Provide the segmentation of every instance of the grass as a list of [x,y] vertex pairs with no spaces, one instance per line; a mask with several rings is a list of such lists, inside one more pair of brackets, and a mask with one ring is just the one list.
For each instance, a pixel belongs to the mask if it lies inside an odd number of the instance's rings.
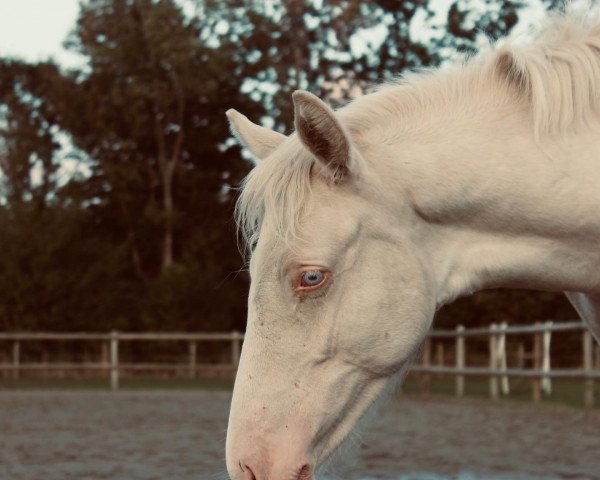
[[[542,403],[567,405],[573,407],[584,407],[584,385],[582,380],[552,379],[552,393],[548,395],[542,394]],[[505,396],[501,394],[498,401],[508,401],[528,403],[532,403],[532,383],[530,379],[518,379],[510,378],[510,394]],[[465,396],[472,398],[490,399],[488,378],[465,378]],[[448,377],[434,377],[431,382],[429,394],[455,396],[455,379]],[[402,392],[409,395],[427,393],[425,376],[409,375],[402,387]],[[600,382],[596,381],[595,386],[596,396],[594,408],[600,408]]]
[[[120,382],[120,389],[126,390],[231,390],[233,386],[233,379],[196,379],[176,378],[166,379],[147,377],[122,378]],[[106,390],[110,387],[107,379],[35,379],[26,377],[18,380],[6,379],[0,379],[0,390],[31,390],[36,389],[73,390]],[[583,407],[584,386],[582,380],[573,380],[553,379],[552,384],[552,394],[548,396],[542,395],[542,403],[567,405],[573,407]],[[525,379],[510,379],[510,385],[511,393],[507,396],[500,396],[499,402],[513,401],[518,402],[531,403],[531,380]],[[466,378],[465,385],[465,396],[470,398],[489,399],[489,384],[487,378],[472,378]],[[433,377],[428,394],[435,396],[441,395],[454,396],[455,383],[452,377]],[[409,375],[402,387],[402,393],[409,395],[419,395],[427,393],[425,376]],[[600,393],[596,394],[595,408],[600,409]],[[600,392],[600,382],[595,382],[596,392]]]

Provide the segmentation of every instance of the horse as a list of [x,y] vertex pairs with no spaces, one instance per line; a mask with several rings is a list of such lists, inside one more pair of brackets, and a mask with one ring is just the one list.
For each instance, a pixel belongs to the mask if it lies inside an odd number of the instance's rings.
[[457,298],[483,289],[507,287],[564,292],[596,339],[600,341],[600,15],[592,10],[582,14],[570,12],[550,17],[536,39],[526,44],[512,39],[492,46],[488,51],[452,67],[412,73],[395,82],[386,84],[334,111],[328,104],[307,91],[293,92],[295,132],[287,136],[258,125],[233,109],[226,112],[236,139],[260,159],[242,184],[235,216],[250,252],[247,330],[233,392],[226,443],[226,463],[231,480],[309,480],[377,400],[404,376],[429,330],[436,310]]

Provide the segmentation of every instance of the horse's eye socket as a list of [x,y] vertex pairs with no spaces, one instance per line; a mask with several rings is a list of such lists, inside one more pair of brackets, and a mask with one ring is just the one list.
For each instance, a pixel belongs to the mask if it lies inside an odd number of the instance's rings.
[[324,281],[326,276],[325,273],[319,270],[309,270],[302,273],[301,277],[300,286],[303,287],[315,287],[320,285]]

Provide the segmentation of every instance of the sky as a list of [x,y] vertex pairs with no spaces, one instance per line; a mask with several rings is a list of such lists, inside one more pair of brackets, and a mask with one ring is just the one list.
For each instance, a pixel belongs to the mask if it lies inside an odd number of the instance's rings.
[[[60,64],[66,67],[78,67],[85,64],[85,60],[76,54],[65,50],[61,45],[75,24],[79,11],[79,0],[0,0],[0,57],[7,56],[17,56],[31,61],[44,60],[52,57]],[[194,15],[194,0],[177,0],[186,14]]]
[[[66,51],[61,45],[75,24],[79,9],[79,0],[0,0],[0,56],[20,57],[30,61],[44,60],[52,58],[65,67],[77,67],[85,64],[85,60],[76,54]],[[88,166],[75,161],[63,158],[58,174],[60,179],[66,181],[75,174],[89,175]],[[60,155],[64,157],[66,153],[72,149],[70,140],[64,135],[58,135],[57,139],[63,147]],[[41,176],[42,169],[40,164],[38,168],[34,167],[31,174],[35,183]]]
[[79,11],[79,0],[0,0],[0,56],[18,56],[31,61],[42,60],[52,57],[65,66],[75,66],[83,62],[76,54],[65,51],[62,47],[62,43],[74,25]]

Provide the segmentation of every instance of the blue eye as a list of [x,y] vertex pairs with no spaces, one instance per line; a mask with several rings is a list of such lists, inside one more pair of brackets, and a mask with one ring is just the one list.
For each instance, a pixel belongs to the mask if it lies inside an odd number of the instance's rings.
[[301,287],[312,287],[317,286],[322,283],[325,277],[324,271],[316,270],[309,270],[302,273],[301,280]]

